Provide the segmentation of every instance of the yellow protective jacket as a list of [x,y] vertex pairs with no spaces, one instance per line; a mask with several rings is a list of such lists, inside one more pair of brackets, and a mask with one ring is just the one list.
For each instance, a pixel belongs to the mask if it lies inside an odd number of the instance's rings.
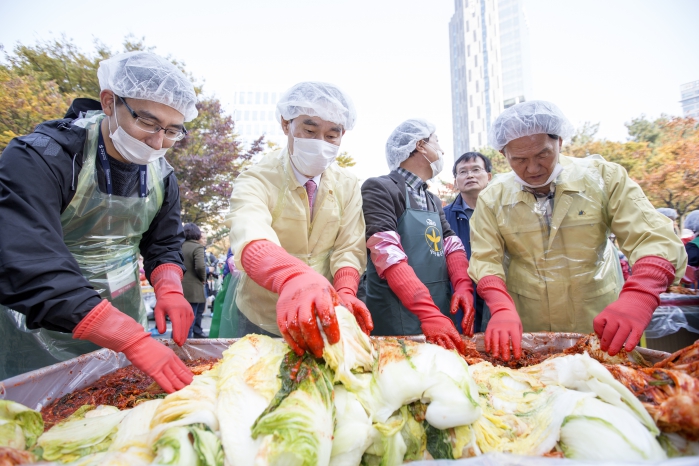
[[560,155],[560,162],[565,168],[556,180],[553,212],[550,227],[537,207],[534,197],[515,181],[513,172],[498,176],[480,194],[471,223],[472,255],[468,274],[477,282],[485,276],[494,275],[504,279],[522,321],[524,331],[592,332],[592,319],[619,296],[623,282],[618,257],[607,237],[613,232],[616,236],[621,250],[632,264],[644,256],[657,256],[667,260],[676,268],[676,283],[683,276],[688,260],[681,242],[673,230],[672,221],[655,210],[637,183],[630,179],[624,168],[617,164],[604,161],[599,155],[578,159]]
[[226,222],[230,229],[230,240],[236,267],[242,272],[237,291],[236,303],[241,312],[252,322],[268,332],[280,335],[276,320],[276,303],[279,295],[265,289],[254,282],[245,274],[241,261],[241,252],[251,242],[257,240],[268,240],[282,247],[290,254],[302,260],[333,283],[333,277],[340,268],[352,267],[362,274],[366,266],[365,224],[362,212],[362,200],[358,178],[346,170],[334,164],[323,173],[314,203],[314,214],[311,220],[306,190],[297,180],[291,167],[288,152],[285,148],[265,156],[259,163],[245,171],[236,179],[232,193],[229,213]]

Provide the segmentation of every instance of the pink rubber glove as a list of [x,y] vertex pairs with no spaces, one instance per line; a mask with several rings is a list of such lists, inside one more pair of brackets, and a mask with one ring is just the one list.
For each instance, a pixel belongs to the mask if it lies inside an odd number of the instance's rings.
[[475,311],[473,303],[473,284],[468,274],[468,269],[469,263],[465,253],[462,249],[447,255],[446,260],[449,277],[454,291],[451,299],[450,314],[456,314],[460,307],[463,311],[464,315],[462,322],[462,330],[465,335],[472,337],[474,329]]
[[406,308],[419,318],[422,330],[428,342],[437,344],[449,350],[455,350],[462,354],[465,353],[465,345],[460,335],[451,320],[443,314],[434,303],[428,289],[419,279],[410,265],[404,260],[391,266],[385,270],[385,276],[389,286]]
[[359,271],[351,267],[343,267],[337,271],[334,277],[334,287],[338,294],[343,305],[354,315],[357,322],[361,329],[365,334],[369,335],[373,329],[373,323],[370,312],[364,303],[356,297],[360,279]]
[[340,298],[327,279],[299,260],[289,254],[282,248],[269,241],[259,240],[249,243],[243,250],[241,260],[244,270],[252,280],[264,288],[279,294],[276,308],[277,312],[277,321],[280,331],[288,344],[299,355],[303,355],[305,351],[309,351],[316,357],[322,357],[324,343],[317,324],[318,319],[330,344],[338,343],[340,336],[339,327],[334,309],[340,302]]
[[609,305],[598,315],[593,319],[593,329],[600,339],[601,349],[608,352],[611,356],[618,354],[624,344],[626,351],[632,351],[637,345],[651,320],[653,313],[660,303],[659,294],[665,291],[674,278],[675,274],[675,269],[669,261],[656,256],[647,256],[640,259],[634,264],[631,276],[625,283],[618,299]]
[[162,264],[154,269],[151,275],[151,282],[153,286],[156,298],[156,305],[154,311],[157,329],[160,334],[164,334],[167,328],[165,318],[167,314],[172,324],[172,338],[177,345],[181,346],[186,342],[190,327],[194,319],[194,315],[191,304],[184,298],[181,280],[183,276],[181,268],[174,264]]
[[505,282],[497,276],[490,275],[482,278],[478,283],[478,292],[490,309],[491,317],[488,323],[485,336],[485,347],[487,352],[506,361],[511,358],[510,347],[511,343],[515,359],[521,359],[522,324],[512,299],[507,291]]
[[172,350],[153,339],[149,333],[145,331],[142,326],[133,319],[112,306],[109,301],[103,300],[82,319],[73,331],[73,338],[91,341],[100,346],[119,352],[123,352],[132,364],[154,379],[167,393],[171,393],[184,387],[192,382],[193,376],[191,372],[175,354]]

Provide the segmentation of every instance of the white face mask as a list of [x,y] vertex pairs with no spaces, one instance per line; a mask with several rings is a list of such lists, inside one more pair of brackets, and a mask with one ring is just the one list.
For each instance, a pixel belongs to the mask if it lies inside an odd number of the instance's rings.
[[514,178],[515,176],[515,181],[524,186],[531,188],[540,188],[546,186],[555,180],[562,171],[564,167],[558,162],[557,163],[548,179],[543,183],[539,185],[532,185],[526,182],[522,179],[515,173]]
[[335,160],[338,154],[339,146],[317,139],[298,138],[294,137],[293,152],[290,156],[293,164],[300,173],[308,177],[314,177],[323,173]]
[[429,160],[423,153],[423,156],[430,164],[432,171],[432,178],[436,178],[443,169],[444,165],[443,152],[439,150],[433,148],[438,155],[438,159],[433,162],[429,162]]
[[130,135],[119,126],[116,114],[116,108],[114,108],[114,115],[117,127],[113,133],[111,130],[111,117],[108,118],[110,137],[115,148],[123,158],[132,163],[139,165],[146,165],[151,162],[163,157],[167,151],[167,148],[155,149]]

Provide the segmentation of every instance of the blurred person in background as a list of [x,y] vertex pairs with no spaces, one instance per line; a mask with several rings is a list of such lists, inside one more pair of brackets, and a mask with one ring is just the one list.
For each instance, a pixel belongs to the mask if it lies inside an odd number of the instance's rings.
[[[544,101],[529,101],[512,106],[500,114],[490,128],[489,143],[504,155],[513,171],[498,177],[481,192],[473,218],[471,274],[491,313],[485,337],[486,349],[496,357],[510,358],[510,346],[516,358],[521,357],[522,332],[548,331],[590,333],[593,329],[600,338],[601,348],[613,356],[623,348],[630,352],[638,343],[660,301],[659,296],[674,282],[678,283],[686,271],[687,255],[672,227],[672,221],[655,210],[641,189],[619,164],[607,162],[597,154],[579,160],[559,154],[563,140],[573,134],[574,128],[556,105]],[[615,234],[620,248],[632,265],[632,274],[624,284],[617,255],[608,239],[611,232]]]
[[[357,176],[334,163],[345,131],[353,129],[356,119],[355,108],[349,96],[333,84],[317,82],[300,82],[286,91],[277,104],[277,116],[288,142],[283,148],[268,155],[237,177],[233,188],[227,224],[231,229],[230,237],[235,267],[241,272],[233,307],[223,312],[219,337],[234,337],[254,333],[275,336],[281,335],[298,355],[308,351],[320,358],[324,344],[320,326],[331,345],[339,340],[339,328],[334,308],[341,303],[352,312],[362,330],[368,334],[374,327],[365,304],[356,298],[360,277],[367,263],[361,195]],[[230,319],[229,329],[225,329],[226,319]]]
[[677,224],[678,214],[676,210],[671,208],[657,208],[656,210],[663,215],[669,218],[673,223],[673,229],[678,236],[680,236],[679,228]]
[[[461,325],[464,333],[471,336],[473,332],[473,286],[468,274],[468,260],[462,243],[447,221],[439,198],[427,190],[426,180],[435,178],[443,169],[443,154],[433,124],[423,119],[409,119],[397,126],[387,140],[385,150],[387,163],[391,172],[387,175],[367,179],[362,186],[363,210],[366,223],[366,239],[370,257],[366,277],[366,302],[375,323],[375,335],[409,335],[424,334],[427,341],[463,353],[465,347],[456,325]],[[463,312],[464,318],[456,320],[457,311]]]
[[124,354],[134,365],[150,376],[168,393],[190,384],[193,375],[172,350],[155,340],[144,328],[147,319],[139,284],[138,254],[143,255],[145,276],[153,286],[157,301],[154,311],[158,333],[166,332],[166,315],[172,323],[172,338],[178,346],[184,344],[192,319],[191,308],[184,297],[181,282],[183,267],[181,248],[184,238],[180,216],[180,201],[177,180],[165,157],[167,150],[186,135],[185,123],[197,117],[197,97],[191,81],[172,62],[147,51],[119,54],[101,62],[97,74],[101,90],[99,102],[89,99],[75,99],[64,119],[41,123],[32,134],[12,139],[0,158],[0,315],[0,334],[4,335],[0,353],[0,380],[105,347]]
[[684,224],[684,228],[693,232],[694,238],[685,244],[685,248],[688,258],[688,265],[695,267],[699,267],[699,236],[696,235],[699,233],[699,210],[694,210],[685,216]]
[[[492,164],[489,158],[478,152],[467,152],[456,159],[452,170],[455,181],[455,187],[458,191],[458,195],[452,203],[444,207],[444,213],[449,224],[463,243],[468,260],[471,256],[470,221],[474,211],[479,194],[488,184],[492,178]],[[481,332],[485,329],[482,325],[484,306],[484,301],[476,292],[474,282],[474,301],[475,307],[474,332]],[[460,310],[456,317],[463,319],[463,314]]]
[[185,241],[182,247],[186,271],[182,280],[182,286],[184,291],[184,295],[191,307],[194,318],[188,336],[190,338],[206,338],[201,327],[202,318],[204,311],[206,300],[205,287],[206,275],[205,254],[206,234],[200,230],[198,226],[193,223],[184,224]]

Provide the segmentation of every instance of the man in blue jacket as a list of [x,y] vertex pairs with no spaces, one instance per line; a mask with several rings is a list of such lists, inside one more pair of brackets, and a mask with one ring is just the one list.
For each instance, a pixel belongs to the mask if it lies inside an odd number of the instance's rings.
[[[471,255],[470,238],[470,220],[475,208],[478,195],[488,184],[492,177],[492,165],[490,160],[479,152],[466,152],[455,161],[453,168],[453,174],[455,178],[455,187],[460,191],[453,203],[443,208],[448,223],[463,243],[469,260]],[[474,282],[475,312],[474,332],[482,332],[486,327],[482,325],[484,301],[476,292],[476,286]],[[463,317],[457,315],[459,319]]]

